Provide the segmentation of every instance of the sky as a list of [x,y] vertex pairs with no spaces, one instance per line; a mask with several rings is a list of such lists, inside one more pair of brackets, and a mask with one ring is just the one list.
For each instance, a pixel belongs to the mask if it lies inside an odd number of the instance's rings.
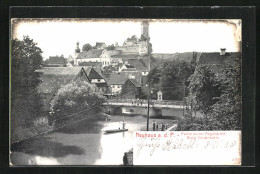
[[[142,19],[129,20],[123,19],[113,19],[109,20],[99,19],[12,19],[12,37],[22,40],[23,36],[27,35],[35,41],[42,50],[44,59],[48,58],[49,56],[64,55],[66,58],[70,55],[74,56],[74,51],[76,47],[76,43],[78,41],[81,49],[84,44],[89,43],[94,46],[96,42],[104,42],[108,45],[117,43],[121,46],[125,40],[133,35],[140,37],[141,33],[141,25]],[[226,51],[231,52],[240,51],[239,42],[241,39],[241,20],[169,20],[149,20],[149,28],[150,42],[152,43],[153,53],[164,53],[187,52],[197,51],[200,52],[219,52],[220,48],[226,48]]]

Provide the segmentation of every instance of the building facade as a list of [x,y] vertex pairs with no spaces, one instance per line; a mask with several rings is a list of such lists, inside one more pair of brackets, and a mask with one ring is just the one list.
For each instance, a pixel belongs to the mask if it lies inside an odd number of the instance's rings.
[[77,57],[76,60],[76,65],[80,65],[80,63],[87,62],[94,62],[101,63],[102,68],[103,67],[108,66],[111,64],[111,58],[109,52],[105,49],[94,49],[84,52],[80,52]]

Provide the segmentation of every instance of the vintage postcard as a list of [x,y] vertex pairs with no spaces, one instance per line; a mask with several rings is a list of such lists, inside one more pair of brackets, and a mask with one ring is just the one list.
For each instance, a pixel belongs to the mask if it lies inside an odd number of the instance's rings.
[[45,165],[197,165],[241,165],[241,156],[242,142],[241,138],[242,124],[241,74],[242,66],[241,30],[243,21],[236,19],[123,19],[29,18],[11,18],[10,57],[10,107],[10,166]]

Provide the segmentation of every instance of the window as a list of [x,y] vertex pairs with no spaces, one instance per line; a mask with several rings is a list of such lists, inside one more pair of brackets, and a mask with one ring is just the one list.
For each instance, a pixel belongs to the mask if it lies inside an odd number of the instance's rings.
[[99,82],[100,82],[100,79],[96,80]]

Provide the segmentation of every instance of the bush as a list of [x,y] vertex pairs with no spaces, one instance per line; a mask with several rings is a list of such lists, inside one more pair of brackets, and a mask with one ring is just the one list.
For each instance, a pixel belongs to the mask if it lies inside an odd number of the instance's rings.
[[75,113],[89,109],[90,111],[90,108],[92,112],[94,110],[100,112],[101,112],[101,105],[105,100],[105,99],[102,92],[96,86],[89,83],[85,81],[76,80],[66,85],[61,87],[55,95],[51,102],[51,114],[50,119],[53,120],[53,119],[63,117],[70,114]]

